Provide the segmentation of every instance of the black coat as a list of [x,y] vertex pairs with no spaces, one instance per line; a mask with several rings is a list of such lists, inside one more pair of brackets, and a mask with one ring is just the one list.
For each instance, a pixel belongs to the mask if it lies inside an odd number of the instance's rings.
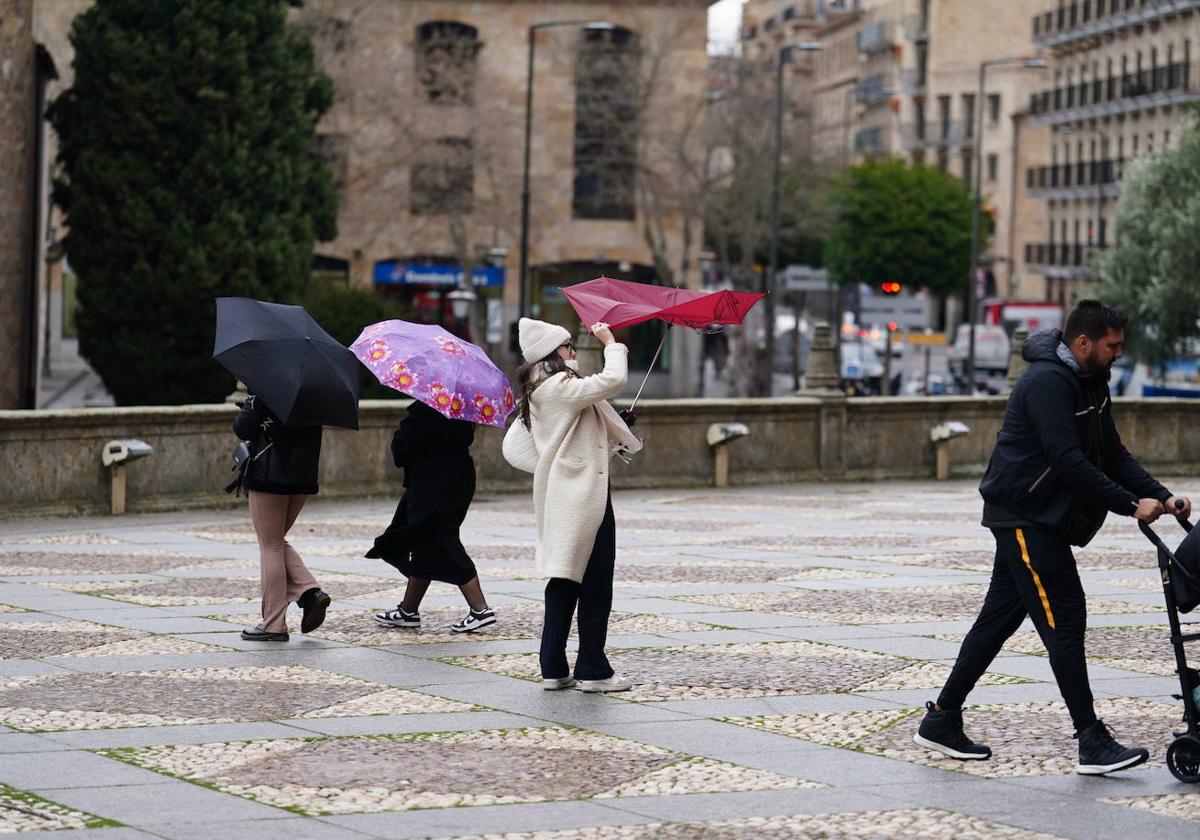
[[407,575],[461,584],[475,576],[474,566],[461,544],[458,533],[474,495],[476,475],[469,449],[474,439],[475,427],[472,423],[447,418],[419,401],[414,401],[393,437],[391,448],[394,463],[403,470],[405,492],[398,505],[392,524],[379,536],[366,556],[384,559]]
[[243,485],[246,490],[283,495],[314,495],[318,493],[318,470],[322,439],[322,427],[307,425],[284,426],[259,398],[251,394],[243,404],[232,426],[237,438],[251,442],[254,455],[247,467]]
[[979,490],[985,501],[982,524],[989,527],[1046,527],[1060,531],[1076,545],[1086,544],[1109,512],[1132,516],[1139,498],[1166,499],[1172,494],[1149,475],[1123,445],[1112,418],[1112,403],[1107,383],[1102,377],[1081,375],[1058,356],[1062,333],[1045,329],[1030,336],[1022,350],[1023,359],[1031,363],[1009,396],[1001,430]]

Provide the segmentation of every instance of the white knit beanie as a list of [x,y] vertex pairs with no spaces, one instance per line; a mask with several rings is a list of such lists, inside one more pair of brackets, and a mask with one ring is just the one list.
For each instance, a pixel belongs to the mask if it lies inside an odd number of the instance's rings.
[[524,358],[527,363],[532,364],[545,358],[561,346],[571,341],[571,334],[564,327],[533,319],[521,318],[518,325],[519,343]]

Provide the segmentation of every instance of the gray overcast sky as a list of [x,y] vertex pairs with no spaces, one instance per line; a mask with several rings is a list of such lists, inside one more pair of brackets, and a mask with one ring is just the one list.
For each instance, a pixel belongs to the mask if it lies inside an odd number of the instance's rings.
[[741,18],[742,0],[721,0],[709,8],[709,53],[730,51],[737,42],[737,37]]

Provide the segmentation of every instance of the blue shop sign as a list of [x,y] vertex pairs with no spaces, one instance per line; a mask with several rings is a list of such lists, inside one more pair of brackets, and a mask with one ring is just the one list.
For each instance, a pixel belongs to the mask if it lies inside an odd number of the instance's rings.
[[[377,285],[411,285],[456,287],[461,284],[462,273],[458,266],[399,262],[395,261],[383,261],[375,264],[374,271],[374,280]],[[473,285],[477,287],[503,286],[505,281],[505,271],[504,267],[488,266],[476,266],[473,270]]]

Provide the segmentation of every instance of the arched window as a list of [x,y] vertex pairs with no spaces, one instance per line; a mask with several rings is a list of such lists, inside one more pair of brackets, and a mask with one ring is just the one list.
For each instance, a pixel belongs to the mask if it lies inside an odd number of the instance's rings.
[[426,101],[440,105],[466,105],[472,103],[476,66],[476,57],[481,46],[476,28],[465,24],[454,22],[429,22],[416,27],[416,77],[420,92]]
[[639,40],[634,32],[620,27],[611,29],[584,29],[576,63],[576,108],[573,211],[576,218],[633,220],[636,216],[635,189],[639,119]]

